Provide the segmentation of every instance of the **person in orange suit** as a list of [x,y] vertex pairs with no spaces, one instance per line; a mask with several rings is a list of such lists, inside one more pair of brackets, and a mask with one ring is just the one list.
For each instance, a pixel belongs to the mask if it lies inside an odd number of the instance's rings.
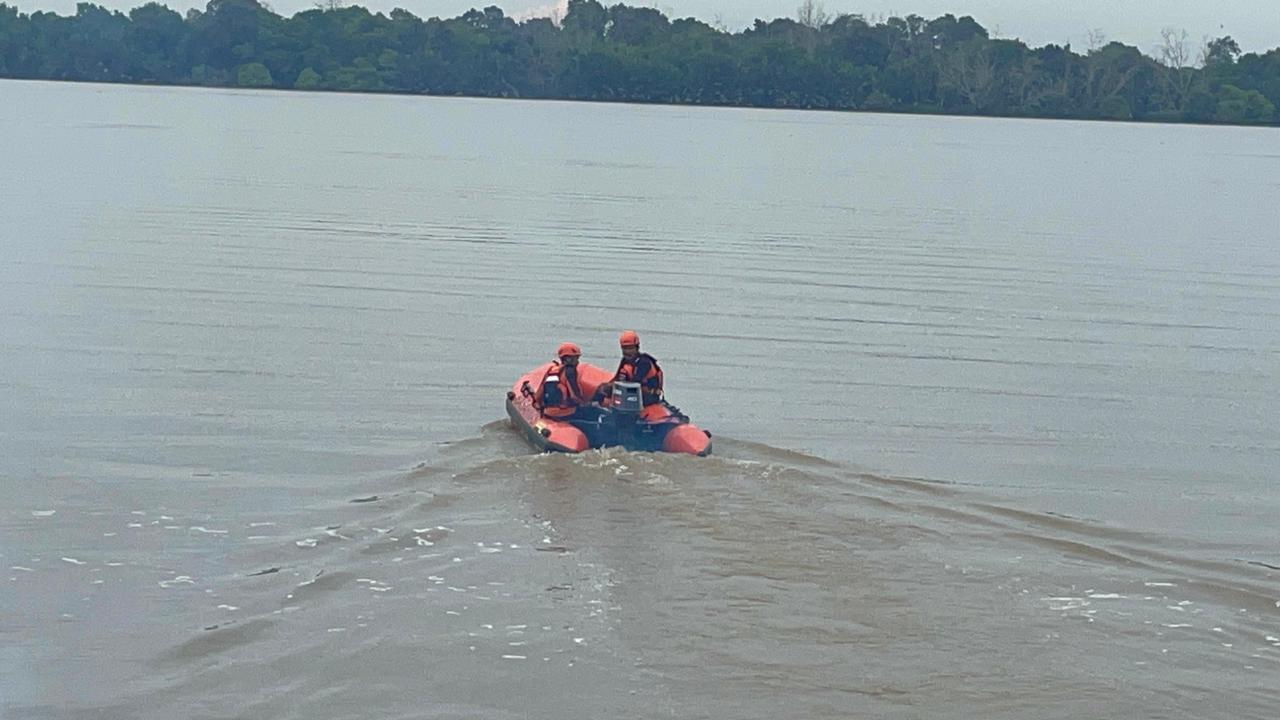
[[581,407],[589,403],[584,398],[579,381],[577,369],[582,350],[574,343],[564,342],[557,349],[558,361],[550,365],[534,393],[534,406],[546,417],[555,419],[566,420],[573,418]]
[[656,359],[651,355],[641,352],[639,336],[635,331],[628,330],[620,333],[619,340],[622,357],[617,370],[611,382],[601,385],[592,400],[601,401],[611,396],[613,382],[635,382],[640,384],[643,405],[646,407],[663,402],[663,372]]

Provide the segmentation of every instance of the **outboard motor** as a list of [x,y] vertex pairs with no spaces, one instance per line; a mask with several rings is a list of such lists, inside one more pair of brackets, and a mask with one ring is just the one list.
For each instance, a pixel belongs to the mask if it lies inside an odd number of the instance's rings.
[[628,382],[618,381],[613,383],[612,402],[611,408],[619,424],[634,424],[643,409],[643,403],[640,384],[635,382]]

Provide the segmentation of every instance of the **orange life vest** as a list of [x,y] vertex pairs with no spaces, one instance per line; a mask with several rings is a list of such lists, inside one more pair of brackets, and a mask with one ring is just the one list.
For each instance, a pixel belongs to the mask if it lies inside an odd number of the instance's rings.
[[[614,377],[613,381],[636,382],[640,384],[643,404],[647,406],[660,402],[663,397],[663,373],[656,359],[646,353],[640,353],[634,358],[622,358]],[[643,378],[637,378],[637,361],[643,358],[649,362],[649,368]]]
[[564,372],[564,367],[558,363],[552,363],[535,390],[534,404],[545,416],[559,419],[571,417],[577,408],[583,404],[583,397],[575,370],[572,380]]

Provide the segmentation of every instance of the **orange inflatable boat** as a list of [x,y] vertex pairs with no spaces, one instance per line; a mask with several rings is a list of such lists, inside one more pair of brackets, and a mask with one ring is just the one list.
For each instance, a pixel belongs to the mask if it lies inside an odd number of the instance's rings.
[[[688,417],[664,401],[642,408],[639,384],[615,382],[611,402],[606,406],[593,405],[584,415],[589,417],[562,420],[543,416],[533,404],[534,393],[552,363],[548,363],[535,368],[518,379],[507,395],[506,408],[514,426],[539,450],[576,453],[592,448],[620,446],[630,450],[671,452],[705,456],[711,453],[711,434],[691,424]],[[579,384],[585,396],[591,397],[599,387],[612,381],[613,373],[581,361],[578,365]]]

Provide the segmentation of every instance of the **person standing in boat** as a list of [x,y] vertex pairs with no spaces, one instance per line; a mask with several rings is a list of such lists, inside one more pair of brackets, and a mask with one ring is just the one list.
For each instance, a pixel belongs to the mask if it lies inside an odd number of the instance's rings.
[[593,401],[600,401],[611,396],[613,382],[634,382],[640,384],[643,405],[647,407],[663,402],[663,373],[656,359],[651,355],[641,352],[639,337],[635,331],[629,330],[620,333],[619,340],[622,357],[615,375],[609,383],[602,384],[593,397]]
[[557,350],[558,362],[552,364],[545,373],[534,394],[534,405],[545,417],[563,420],[572,419],[585,403],[578,376],[578,362],[582,352],[575,343],[563,342]]

